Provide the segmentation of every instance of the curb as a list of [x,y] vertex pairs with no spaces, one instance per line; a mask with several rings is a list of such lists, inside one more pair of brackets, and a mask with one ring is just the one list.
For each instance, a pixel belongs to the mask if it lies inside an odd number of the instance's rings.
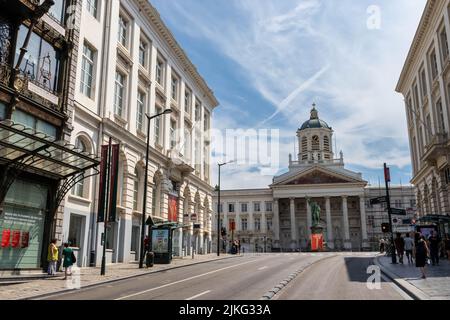
[[285,279],[273,288],[267,292],[262,296],[260,300],[271,300],[276,295],[291,282],[300,274],[315,264],[323,261],[329,259],[336,257],[338,255],[331,255],[333,256],[326,257],[313,262],[309,263],[292,273]]
[[410,296],[415,300],[430,300],[430,297],[427,295],[422,291],[402,278],[390,271],[379,262],[379,260],[380,256],[378,256],[374,258],[374,262],[380,269],[382,273],[386,276],[406,293]]
[[129,279],[134,278],[145,276],[156,273],[164,272],[170,270],[178,269],[195,265],[204,264],[216,261],[243,257],[243,255],[236,255],[217,259],[196,262],[189,264],[178,266],[176,266],[164,269],[151,271],[144,273],[140,274],[136,274],[119,278],[108,280],[98,282],[87,285],[79,289],[65,289],[43,294],[35,295],[13,299],[11,300],[38,300],[49,297],[66,293],[73,292],[77,292],[110,283],[112,283]]

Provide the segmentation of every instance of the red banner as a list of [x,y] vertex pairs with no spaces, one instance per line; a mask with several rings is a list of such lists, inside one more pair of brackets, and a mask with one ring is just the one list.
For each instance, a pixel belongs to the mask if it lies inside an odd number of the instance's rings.
[[386,166],[384,170],[385,180],[387,182],[391,182],[390,171],[391,170],[387,167]]
[[21,241],[21,248],[25,248],[29,247],[29,232],[22,232]]
[[1,247],[4,248],[8,247],[10,246],[10,242],[11,230],[9,229],[4,229],[2,233],[2,238]]
[[169,196],[169,206],[168,221],[171,222],[178,222],[178,198],[174,196],[170,195]]
[[235,221],[230,221],[229,224],[229,230],[231,231],[235,231],[236,229],[235,230],[236,226]]
[[19,248],[20,244],[21,231],[17,230],[14,230],[12,234],[12,247],[15,248]]
[[323,234],[314,234],[312,235],[311,236],[311,250],[314,251],[322,251],[323,249]]

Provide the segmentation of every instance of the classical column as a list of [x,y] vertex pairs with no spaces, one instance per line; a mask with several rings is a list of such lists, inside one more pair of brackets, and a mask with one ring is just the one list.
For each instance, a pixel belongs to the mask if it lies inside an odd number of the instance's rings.
[[369,246],[367,234],[367,222],[366,215],[365,200],[364,196],[360,196],[360,205],[361,225],[362,243],[362,247],[364,248],[368,248]]
[[290,201],[290,208],[291,228],[291,242],[293,246],[292,250],[293,249],[297,249],[297,236],[296,232],[297,228],[296,227],[295,208],[295,198],[291,198]]
[[308,243],[311,239],[311,235],[312,219],[312,215],[311,208],[308,202],[308,198],[306,198],[307,216],[307,229],[306,227],[307,235],[307,241]]
[[328,248],[333,249],[334,249],[334,244],[333,231],[331,213],[331,208],[330,197],[325,197],[326,203],[326,211],[327,231],[327,244]]
[[274,240],[273,244],[274,248],[280,248],[280,235],[279,216],[279,199],[274,199],[273,206],[273,222]]
[[348,212],[348,204],[347,202],[348,198],[347,196],[343,196],[342,199],[343,216],[344,236],[344,248],[348,250],[351,250],[351,244],[349,227]]
[[261,218],[261,233],[266,234],[267,230],[267,222],[266,215],[265,211],[262,211]]
[[241,209],[242,209],[239,203],[237,203],[236,206],[236,215],[235,226],[236,232],[241,231]]

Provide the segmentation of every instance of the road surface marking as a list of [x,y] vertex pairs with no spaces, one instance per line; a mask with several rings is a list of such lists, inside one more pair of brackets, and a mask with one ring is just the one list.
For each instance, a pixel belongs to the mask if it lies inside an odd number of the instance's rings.
[[258,268],[259,271],[269,268],[267,266],[263,266],[263,267]]
[[211,292],[211,290],[207,290],[209,291],[206,291],[191,297],[184,300],[192,300],[199,297],[209,293]]
[[125,296],[115,299],[116,300],[123,300],[132,297],[140,295],[153,291],[160,289],[180,283],[188,281],[208,275],[216,273],[221,271],[251,263],[257,262],[257,260],[253,260],[247,262],[231,266],[226,267],[212,271],[202,274],[194,276],[181,280],[177,281],[157,287],[146,290],[136,293]]

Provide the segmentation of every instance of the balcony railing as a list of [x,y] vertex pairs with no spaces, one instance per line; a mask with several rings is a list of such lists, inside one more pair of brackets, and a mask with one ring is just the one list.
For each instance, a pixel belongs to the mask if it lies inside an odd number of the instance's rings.
[[290,164],[292,166],[298,165],[315,164],[335,164],[340,165],[344,164],[343,159],[331,159],[329,160],[307,160],[295,161],[291,161]]

